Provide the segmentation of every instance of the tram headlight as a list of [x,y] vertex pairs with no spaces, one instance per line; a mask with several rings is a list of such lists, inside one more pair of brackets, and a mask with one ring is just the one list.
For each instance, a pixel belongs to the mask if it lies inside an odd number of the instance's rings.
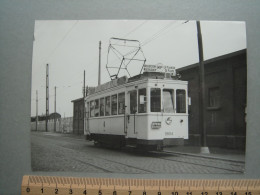
[[151,127],[153,129],[157,129],[161,128],[161,122],[152,122]]

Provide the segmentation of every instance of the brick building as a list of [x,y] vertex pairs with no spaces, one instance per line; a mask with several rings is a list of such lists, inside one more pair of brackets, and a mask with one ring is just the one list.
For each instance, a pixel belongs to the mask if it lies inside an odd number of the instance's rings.
[[[206,117],[206,138],[208,147],[213,146],[231,148],[245,148],[246,124],[245,118],[246,116],[247,78],[246,50],[241,50],[236,52],[211,59],[204,62],[205,68],[205,91],[206,111],[205,109]],[[185,80],[189,82],[188,88],[189,97],[191,97],[191,104],[189,107],[189,139],[187,142],[188,145],[200,145],[202,134],[199,124],[200,117],[199,116],[201,112],[199,109],[199,64],[194,64],[178,69],[178,71],[181,75],[181,80]]]

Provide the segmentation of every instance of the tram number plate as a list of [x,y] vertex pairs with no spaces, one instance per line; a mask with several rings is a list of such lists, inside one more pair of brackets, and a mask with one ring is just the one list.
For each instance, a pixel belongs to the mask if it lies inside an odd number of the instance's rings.
[[173,132],[165,132],[165,136],[169,136],[173,135]]
[[175,180],[129,179],[96,178],[82,178],[60,177],[36,176],[23,176],[21,195],[54,195],[58,194],[65,195],[137,195],[260,195],[260,180],[188,180]]

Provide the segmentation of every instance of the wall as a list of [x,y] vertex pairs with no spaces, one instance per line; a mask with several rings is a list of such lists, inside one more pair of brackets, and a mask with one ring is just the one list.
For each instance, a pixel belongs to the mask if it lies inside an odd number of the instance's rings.
[[[73,131],[73,117],[65,117],[67,118],[63,118],[57,119],[56,124],[56,132],[63,133],[72,133]],[[55,127],[55,123],[54,120],[49,120],[48,123],[48,131],[50,132],[54,132]],[[45,131],[45,121],[38,121],[37,130],[38,131]],[[31,122],[31,129],[32,131],[36,131],[36,122]]]
[[[233,148],[245,149],[245,144],[246,126],[245,115],[247,91],[246,86],[247,73],[246,58],[246,50],[241,51],[223,56],[205,62],[205,100],[206,104],[205,113],[207,142],[207,146]],[[200,127],[200,117],[201,111],[199,105],[199,73],[198,64],[186,67],[179,70],[181,76],[181,80],[187,80],[189,83],[188,88],[188,93],[191,98],[191,106],[189,106],[189,139],[187,143],[189,145],[201,145],[202,131]],[[215,97],[215,99],[210,98],[212,93]]]

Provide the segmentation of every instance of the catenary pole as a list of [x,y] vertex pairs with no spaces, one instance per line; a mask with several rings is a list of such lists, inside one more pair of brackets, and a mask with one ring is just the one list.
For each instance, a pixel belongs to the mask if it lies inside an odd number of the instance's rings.
[[84,86],[83,95],[83,130],[85,133],[85,116],[86,118],[85,114],[86,116],[85,111],[85,100],[86,94],[85,79],[85,69],[84,71],[84,81],[83,82]]
[[55,88],[55,93],[54,106],[54,132],[56,132],[56,85],[55,87],[54,90]]
[[102,84],[101,83],[101,41],[99,41],[99,69],[98,73],[99,71],[98,78],[98,85]]
[[48,130],[48,125],[49,109],[49,66],[47,63],[46,68],[46,121],[45,126],[46,124],[45,129],[47,133]]
[[38,90],[36,90],[36,132],[38,129]]

